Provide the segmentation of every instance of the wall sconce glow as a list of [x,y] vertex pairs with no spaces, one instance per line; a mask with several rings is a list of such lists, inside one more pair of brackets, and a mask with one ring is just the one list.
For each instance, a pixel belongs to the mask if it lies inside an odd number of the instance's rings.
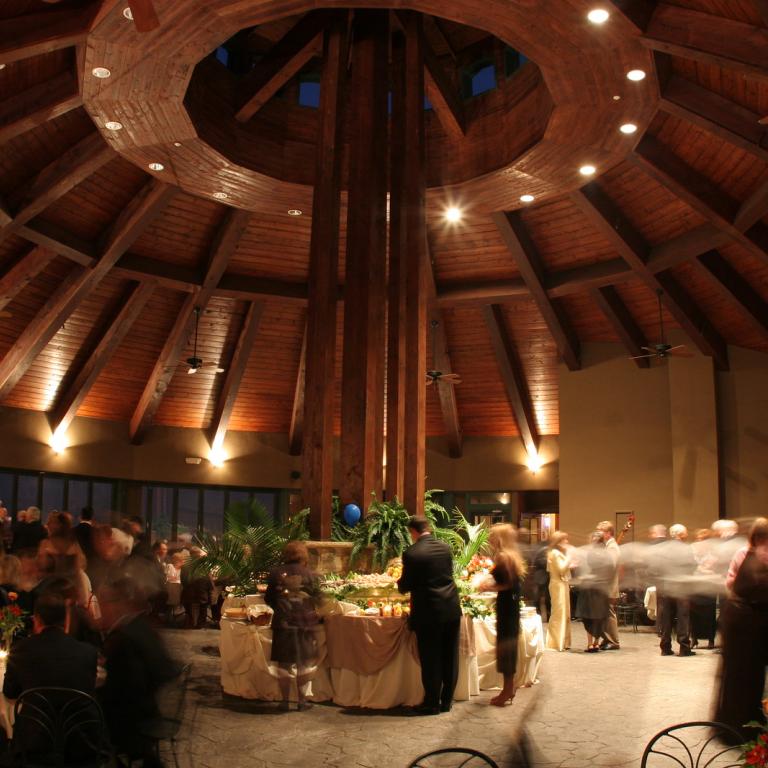
[[584,176],[589,176],[593,175],[596,171],[595,166],[589,164],[579,167],[579,173]]
[[447,208],[444,214],[444,217],[446,221],[451,223],[455,223],[460,221],[462,217],[462,212],[457,206],[452,206]]
[[601,8],[597,8],[590,11],[587,15],[587,19],[592,23],[598,25],[605,23],[608,19],[610,15],[608,11]]
[[0,650],[0,659],[6,659],[8,655],[8,652],[5,650]]
[[510,496],[507,492],[503,493],[499,496],[499,503],[503,504],[505,505],[510,503]]
[[57,432],[52,434],[49,444],[55,453],[59,454],[65,451],[68,446],[65,434]]
[[627,72],[627,78],[632,81],[637,82],[641,81],[645,79],[646,75],[645,71],[638,69],[634,69]]
[[228,457],[222,448],[218,447],[219,448],[212,448],[209,454],[209,460],[211,464],[215,467],[220,467],[224,464]]
[[528,454],[526,465],[531,472],[535,474],[542,468],[543,462],[539,454]]

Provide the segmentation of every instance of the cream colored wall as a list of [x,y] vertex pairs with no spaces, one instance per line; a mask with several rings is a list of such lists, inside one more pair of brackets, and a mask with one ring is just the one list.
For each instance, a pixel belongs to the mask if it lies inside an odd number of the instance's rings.
[[727,515],[733,518],[768,515],[768,355],[738,348],[729,348],[730,372],[717,374],[718,397],[720,406],[721,451]]

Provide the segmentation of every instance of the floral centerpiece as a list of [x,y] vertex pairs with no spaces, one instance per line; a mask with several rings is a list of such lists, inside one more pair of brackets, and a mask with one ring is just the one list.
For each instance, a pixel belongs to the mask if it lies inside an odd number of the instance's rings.
[[2,637],[2,643],[3,649],[7,654],[10,650],[14,635],[19,631],[23,629],[25,625],[25,613],[17,603],[18,597],[17,593],[13,592],[8,592],[9,604],[0,609],[0,634]]
[[[742,759],[744,760],[744,766],[752,766],[755,768],[768,768],[768,725],[756,721],[752,721],[746,724],[746,727],[755,728],[758,732],[754,739],[748,742],[743,745]],[[768,716],[768,698],[763,701],[763,710]]]

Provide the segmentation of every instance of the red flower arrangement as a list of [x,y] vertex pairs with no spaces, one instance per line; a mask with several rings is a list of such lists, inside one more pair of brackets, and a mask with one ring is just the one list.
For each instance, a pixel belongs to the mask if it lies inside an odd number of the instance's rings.
[[4,651],[9,651],[14,635],[25,626],[25,613],[17,603],[18,595],[16,592],[8,592],[9,604],[0,609],[0,633],[2,636]]
[[[755,739],[744,744],[742,756],[744,761],[744,766],[753,766],[756,768],[768,768],[768,727],[764,724],[753,721],[746,726],[758,728],[762,731]],[[768,715],[768,699],[763,701],[763,709]]]

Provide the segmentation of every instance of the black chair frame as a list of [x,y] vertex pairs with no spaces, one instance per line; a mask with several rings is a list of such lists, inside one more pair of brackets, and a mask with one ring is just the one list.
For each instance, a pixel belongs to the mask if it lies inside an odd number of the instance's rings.
[[[743,740],[743,736],[737,730],[726,724],[713,721],[691,721],[670,726],[659,732],[649,741],[644,751],[641,762],[641,768],[647,768],[648,760],[652,755],[658,755],[673,761],[683,768],[709,768],[716,759],[730,752],[734,752],[735,762],[719,768],[741,768],[743,762],[740,757],[736,757],[735,752]],[[683,739],[672,732],[695,727],[702,728],[709,728],[712,732],[702,745],[696,745],[697,752],[695,755]],[[668,737],[680,745],[688,759],[688,764],[684,763],[678,756],[653,748],[663,737]],[[706,749],[723,736],[733,740],[733,744],[723,745],[720,751],[708,757],[706,761],[702,762]]]
[[458,748],[444,748],[432,751],[419,756],[409,764],[408,768],[428,768],[422,765],[421,761],[434,756],[445,754],[466,755],[466,759],[456,765],[455,768],[463,768],[473,760],[478,759],[483,760],[485,764],[488,768],[498,768],[497,763],[491,758],[483,753],[473,749],[456,747]]

